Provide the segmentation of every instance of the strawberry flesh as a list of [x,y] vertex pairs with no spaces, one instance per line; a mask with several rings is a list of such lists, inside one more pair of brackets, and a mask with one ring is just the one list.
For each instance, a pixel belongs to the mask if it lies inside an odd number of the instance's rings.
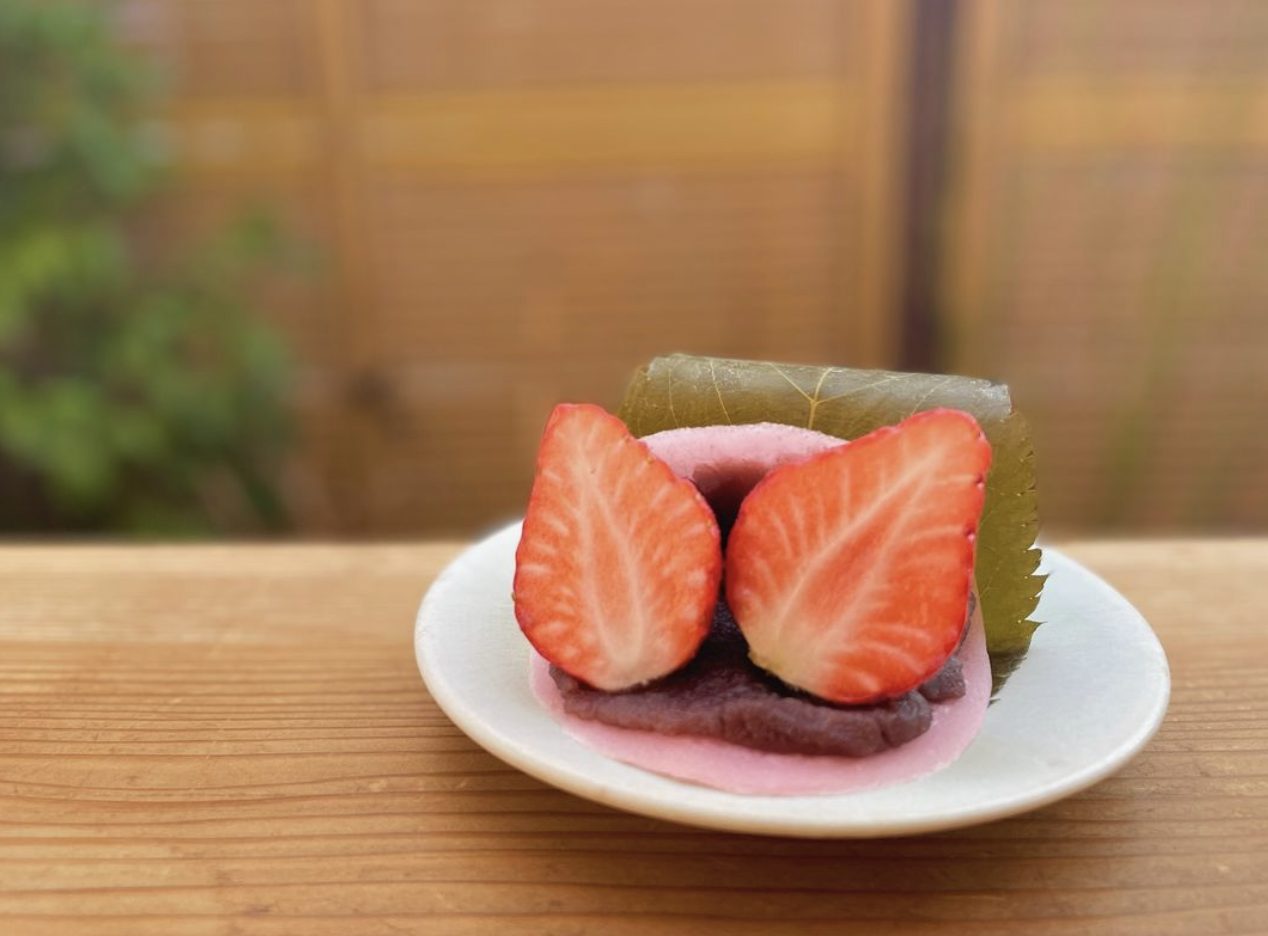
[[611,691],[629,688],[668,674],[690,660],[706,636],[718,594],[722,562],[719,528],[712,512],[693,484],[680,478],[630,433],[622,422],[598,406],[562,403],[551,414],[538,451],[536,474],[517,551],[513,601],[516,618],[525,635],[544,658],[594,688]]
[[952,654],[961,636],[972,578],[975,543],[991,456],[989,444],[971,415],[943,408],[925,412],[798,463],[775,468],[745,499],[727,545],[726,598],[749,644],[752,660],[789,684],[835,703],[862,704],[901,696],[934,675]]

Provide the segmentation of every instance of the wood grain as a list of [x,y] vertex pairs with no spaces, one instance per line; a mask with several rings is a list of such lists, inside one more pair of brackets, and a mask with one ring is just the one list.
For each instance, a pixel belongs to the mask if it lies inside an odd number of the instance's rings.
[[1080,795],[1024,817],[948,834],[866,842],[810,842],[716,834],[623,814],[552,790],[487,756],[453,728],[428,698],[415,671],[410,642],[413,612],[427,584],[457,551],[454,545],[134,547],[6,547],[0,557],[0,932],[22,934],[606,933],[893,933],[1194,934],[1264,932],[1268,917],[1268,638],[1262,625],[1268,575],[1268,540],[1078,543],[1067,550],[1121,588],[1153,622],[1172,658],[1175,686],[1171,713],[1149,749],[1117,776]]

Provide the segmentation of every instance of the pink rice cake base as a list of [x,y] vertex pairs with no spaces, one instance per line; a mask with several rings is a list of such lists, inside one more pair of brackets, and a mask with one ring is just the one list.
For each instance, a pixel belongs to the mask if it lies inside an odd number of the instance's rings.
[[963,698],[933,705],[933,720],[929,731],[905,745],[863,758],[775,754],[756,750],[710,738],[664,735],[651,731],[625,729],[567,715],[545,660],[533,652],[530,664],[530,687],[535,697],[571,737],[613,759],[673,778],[736,794],[776,796],[844,794],[911,781],[952,764],[979,733],[989,701],[992,682],[981,614],[976,610],[960,652],[966,688]]

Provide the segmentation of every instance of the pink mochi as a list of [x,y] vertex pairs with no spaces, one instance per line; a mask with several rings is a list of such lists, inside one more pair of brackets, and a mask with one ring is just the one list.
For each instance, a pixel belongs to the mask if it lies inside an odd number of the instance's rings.
[[639,768],[730,793],[772,796],[845,794],[911,781],[947,766],[959,758],[979,732],[988,707],[992,681],[980,612],[975,611],[960,652],[966,691],[961,698],[933,705],[933,721],[928,731],[904,745],[862,758],[781,754],[756,750],[711,738],[665,735],[650,731],[627,729],[578,718],[566,713],[546,661],[533,652],[530,667],[530,686],[535,696],[569,735],[600,753]]
[[724,425],[667,430],[644,437],[642,441],[680,477],[693,481],[718,516],[725,529],[734,518],[743,499],[762,477],[776,467],[806,458],[828,449],[846,444],[844,440],[812,430],[772,423]]
[[[933,723],[926,733],[902,746],[863,758],[774,754],[708,738],[667,735],[612,726],[567,715],[544,658],[532,653],[529,683],[535,696],[570,735],[607,756],[654,772],[728,792],[755,795],[841,794],[909,781],[951,764],[968,746],[981,728],[991,692],[991,672],[980,611],[975,610],[960,653],[966,686],[964,697],[933,706]],[[744,497],[770,470],[849,442],[811,430],[771,423],[726,425],[668,430],[642,438],[651,451],[680,476],[693,481],[712,506],[725,530],[732,522]]]

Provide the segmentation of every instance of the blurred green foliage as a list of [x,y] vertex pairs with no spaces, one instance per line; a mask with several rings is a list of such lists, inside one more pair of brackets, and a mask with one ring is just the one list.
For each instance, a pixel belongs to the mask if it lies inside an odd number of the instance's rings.
[[162,168],[145,136],[143,115],[156,101],[152,75],[136,55],[115,44],[106,6],[60,0],[3,0],[0,4],[0,531],[120,531],[165,534],[278,528],[286,522],[274,479],[287,436],[284,350],[246,300],[259,273],[289,245],[262,216],[234,225],[197,250],[160,261],[141,252],[130,233],[139,209],[163,184]]

